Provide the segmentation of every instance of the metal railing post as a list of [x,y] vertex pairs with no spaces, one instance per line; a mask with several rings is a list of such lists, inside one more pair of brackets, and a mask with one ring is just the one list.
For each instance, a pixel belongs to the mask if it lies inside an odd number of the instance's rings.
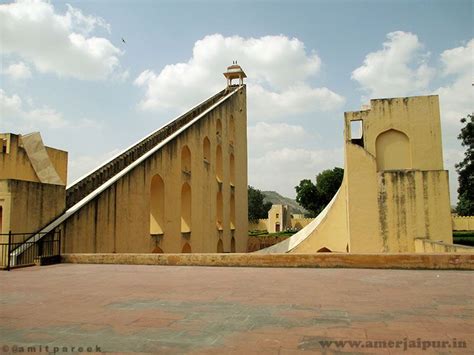
[[8,241],[7,252],[8,250],[7,259],[7,271],[10,271],[10,267],[11,257],[10,253],[11,251],[11,240],[12,234],[11,230],[9,230],[8,237]]
[[61,255],[61,237],[62,235],[61,230],[60,228],[58,232],[59,232],[58,250],[58,254],[60,258]]

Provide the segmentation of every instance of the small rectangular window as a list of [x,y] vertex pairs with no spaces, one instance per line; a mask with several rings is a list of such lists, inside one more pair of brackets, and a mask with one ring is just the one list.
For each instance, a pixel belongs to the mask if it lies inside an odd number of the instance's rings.
[[364,147],[363,136],[363,121],[361,120],[355,120],[350,122],[350,124],[351,142],[358,145],[362,147]]

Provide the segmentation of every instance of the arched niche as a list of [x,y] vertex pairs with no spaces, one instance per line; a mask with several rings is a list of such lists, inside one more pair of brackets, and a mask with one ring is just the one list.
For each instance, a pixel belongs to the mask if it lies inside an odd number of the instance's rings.
[[219,230],[223,230],[223,195],[221,191],[218,191],[216,199],[216,225]]
[[324,247],[320,249],[316,252],[321,253],[329,253],[333,252],[329,249],[325,247]]
[[190,173],[191,171],[191,152],[188,146],[186,145],[182,147],[181,154],[181,169],[183,172]]
[[216,179],[220,182],[224,181],[223,180],[223,161],[222,150],[221,145],[217,145],[216,150]]
[[218,137],[222,137],[222,123],[221,119],[217,119],[216,122],[216,136]]
[[163,180],[159,174],[157,174],[152,177],[150,189],[150,235],[159,235],[164,233],[164,210],[165,206],[164,201],[164,184]]
[[390,129],[383,132],[376,137],[376,155],[377,171],[390,170],[398,170],[411,169],[412,165],[409,139],[407,135],[395,129]]
[[235,194],[231,194],[230,201],[230,228],[231,230],[235,230],[235,225],[236,223],[235,218],[236,220],[235,205]]
[[224,252],[223,243],[221,239],[219,239],[217,246],[217,253],[222,253]]
[[206,136],[203,140],[203,160],[206,162],[210,163],[211,159],[211,154],[210,141],[208,137]]
[[235,139],[235,121],[233,115],[230,115],[229,122],[229,143],[233,145],[234,145]]
[[186,182],[182,184],[181,195],[181,233],[187,233],[191,232],[191,186]]
[[229,158],[230,170],[230,184],[234,186],[235,186],[235,159],[234,154],[231,153]]

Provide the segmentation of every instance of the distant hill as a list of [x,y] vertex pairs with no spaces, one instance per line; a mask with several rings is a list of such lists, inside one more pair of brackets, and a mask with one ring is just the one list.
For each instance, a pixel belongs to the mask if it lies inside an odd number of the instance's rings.
[[264,201],[266,202],[270,202],[273,204],[279,204],[288,205],[290,208],[290,213],[295,214],[303,214],[308,212],[296,202],[296,200],[285,197],[274,191],[262,191],[265,197]]

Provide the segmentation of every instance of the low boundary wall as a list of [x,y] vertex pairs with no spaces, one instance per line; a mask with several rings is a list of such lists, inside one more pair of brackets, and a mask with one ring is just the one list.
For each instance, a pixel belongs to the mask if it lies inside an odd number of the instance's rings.
[[383,269],[437,269],[460,270],[474,270],[474,255],[468,254],[441,253],[421,254],[343,254],[331,253],[309,254],[246,254],[234,253],[230,254],[62,254],[62,262],[67,263],[94,264],[117,264],[152,265],[197,266],[244,267],[297,267],[320,268],[360,268]]

